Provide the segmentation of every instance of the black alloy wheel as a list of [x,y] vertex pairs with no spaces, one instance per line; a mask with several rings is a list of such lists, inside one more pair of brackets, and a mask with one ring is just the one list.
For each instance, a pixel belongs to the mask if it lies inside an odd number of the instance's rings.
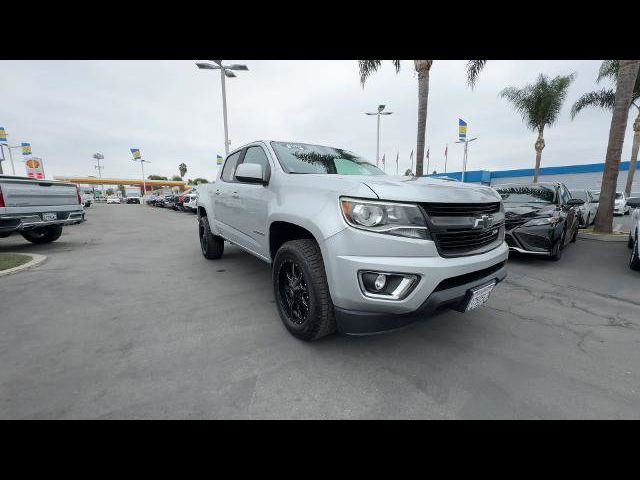
[[280,294],[279,296],[282,308],[288,318],[288,320],[297,325],[303,325],[309,316],[310,307],[309,288],[303,272],[302,267],[292,260],[287,260],[280,265],[278,273],[278,287]]

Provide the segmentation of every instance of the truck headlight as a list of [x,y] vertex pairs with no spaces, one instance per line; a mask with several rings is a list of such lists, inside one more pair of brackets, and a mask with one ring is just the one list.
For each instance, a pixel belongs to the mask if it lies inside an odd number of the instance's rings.
[[560,218],[558,217],[543,217],[539,218],[535,218],[527,222],[524,226],[536,226],[553,225],[557,224],[560,220]]
[[364,200],[342,197],[340,200],[342,213],[345,220],[352,227],[378,233],[421,239],[430,239],[424,216],[419,207],[414,204],[395,203],[369,200]]

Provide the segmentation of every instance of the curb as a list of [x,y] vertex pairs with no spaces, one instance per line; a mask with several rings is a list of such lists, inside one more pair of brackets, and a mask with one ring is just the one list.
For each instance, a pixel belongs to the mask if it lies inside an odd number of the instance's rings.
[[628,234],[621,235],[603,234],[598,234],[582,232],[578,232],[578,238],[592,240],[607,242],[627,242],[628,238]]
[[17,266],[6,270],[0,271],[0,277],[6,276],[26,270],[39,265],[43,263],[47,258],[45,255],[35,254],[30,253],[28,254],[24,253],[6,252],[1,253],[6,253],[20,255],[26,255],[32,257],[32,260],[22,265]]

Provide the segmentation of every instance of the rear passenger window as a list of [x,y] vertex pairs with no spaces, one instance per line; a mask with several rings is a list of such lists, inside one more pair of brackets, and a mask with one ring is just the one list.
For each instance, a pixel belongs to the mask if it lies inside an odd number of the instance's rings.
[[238,152],[232,155],[231,155],[226,159],[221,176],[222,180],[229,182],[232,182],[234,176],[237,163],[241,152]]
[[267,156],[262,148],[257,146],[253,146],[248,148],[245,154],[244,159],[242,163],[250,163],[262,165],[263,173],[269,172],[269,162]]

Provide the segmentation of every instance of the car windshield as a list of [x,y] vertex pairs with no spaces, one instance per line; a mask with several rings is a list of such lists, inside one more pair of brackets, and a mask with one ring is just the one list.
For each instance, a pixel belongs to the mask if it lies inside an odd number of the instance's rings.
[[572,190],[570,191],[572,198],[582,200],[586,202],[588,201],[587,195],[585,191],[577,190]]
[[303,174],[328,174],[351,175],[385,175],[384,172],[363,158],[351,152],[341,149],[323,146],[297,143],[277,142],[270,142],[281,164],[288,173]]
[[537,185],[513,185],[496,188],[497,192],[501,195],[504,203],[535,203],[550,204],[555,202],[555,193],[553,188]]

